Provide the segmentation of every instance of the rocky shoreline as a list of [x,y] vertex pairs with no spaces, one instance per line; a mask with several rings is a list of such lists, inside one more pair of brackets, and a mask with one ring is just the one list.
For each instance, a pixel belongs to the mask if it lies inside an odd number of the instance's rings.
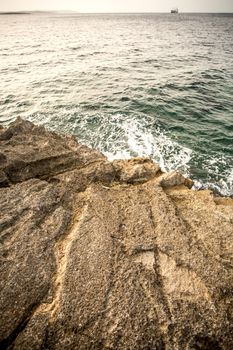
[[0,225],[1,240],[0,331],[1,349],[121,349],[125,350],[138,349],[233,349],[233,343],[233,199],[216,197],[209,190],[191,191],[192,181],[175,172],[163,173],[157,164],[148,159],[139,158],[109,162],[100,152],[79,144],[70,136],[60,136],[19,118],[6,129],[0,129]]

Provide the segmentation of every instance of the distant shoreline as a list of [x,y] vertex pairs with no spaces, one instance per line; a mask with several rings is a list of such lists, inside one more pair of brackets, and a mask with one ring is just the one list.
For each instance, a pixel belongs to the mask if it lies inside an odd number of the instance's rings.
[[[58,13],[60,12],[52,11],[3,11],[5,12],[0,12],[0,15],[23,15],[40,14],[47,14]],[[70,13],[72,13],[71,11]]]
[[0,15],[29,15],[32,13],[30,12],[0,12]]

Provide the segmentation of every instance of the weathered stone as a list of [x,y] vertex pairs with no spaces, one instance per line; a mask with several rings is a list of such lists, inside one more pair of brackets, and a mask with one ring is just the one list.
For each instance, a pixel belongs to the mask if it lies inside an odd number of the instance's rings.
[[159,165],[154,163],[152,160],[144,158],[133,158],[135,159],[125,160],[117,160],[113,161],[113,165],[116,170],[117,175],[120,182],[123,183],[142,183],[156,177],[159,172],[161,174]]
[[49,178],[54,175],[74,169],[81,168],[93,162],[98,162],[106,159],[100,152],[91,150],[88,147],[80,145],[71,137],[57,135],[54,133],[46,131],[43,127],[36,126],[29,122],[18,118],[10,127],[0,134],[1,152],[1,158],[4,158],[4,162],[0,161],[0,170],[4,172],[11,183],[17,183],[32,178]]
[[192,188],[193,184],[194,184],[192,180],[185,177],[181,174],[175,171],[173,171],[173,172],[165,174],[162,177],[161,175],[160,183],[162,187],[171,187],[183,185],[189,187],[187,188]]
[[56,135],[19,119],[10,128],[1,132],[5,135],[0,142],[0,154],[4,154],[0,163],[1,171],[11,177],[8,186],[0,188],[1,277],[0,284],[0,333],[1,349],[25,350],[29,349],[96,350],[166,349],[170,350],[215,349],[230,350],[233,346],[233,249],[232,245],[233,225],[233,201],[228,198],[217,198],[209,191],[191,191],[191,182],[177,173],[163,174],[157,165],[147,159],[108,162],[100,153],[80,145],[71,137]]

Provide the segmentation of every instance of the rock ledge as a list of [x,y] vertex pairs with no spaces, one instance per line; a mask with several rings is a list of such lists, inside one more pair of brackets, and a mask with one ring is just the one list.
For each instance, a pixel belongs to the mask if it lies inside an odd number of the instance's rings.
[[31,123],[18,118],[8,129],[0,129],[0,229],[1,236],[0,327],[1,349],[67,349],[76,350],[115,349],[129,350],[149,349],[185,350],[194,349],[224,349],[229,350],[233,348],[233,238],[233,200],[229,198],[215,198],[210,191],[191,191],[192,181],[175,172],[164,174],[157,165],[148,159],[139,158],[109,162],[101,153],[78,144],[73,137],[57,135]]

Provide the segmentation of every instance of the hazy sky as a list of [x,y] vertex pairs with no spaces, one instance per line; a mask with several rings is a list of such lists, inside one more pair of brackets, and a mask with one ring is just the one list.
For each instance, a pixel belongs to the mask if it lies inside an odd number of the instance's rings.
[[233,12],[233,0],[0,0],[0,11],[41,10],[71,10],[83,12],[165,12],[170,11],[171,8],[175,7],[179,7],[180,11],[185,12]]

